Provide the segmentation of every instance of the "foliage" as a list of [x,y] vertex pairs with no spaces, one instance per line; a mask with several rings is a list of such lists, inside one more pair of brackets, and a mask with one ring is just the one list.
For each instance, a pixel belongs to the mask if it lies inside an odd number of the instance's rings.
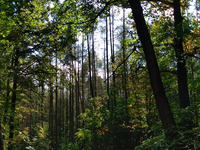
[[105,138],[109,131],[107,126],[106,123],[108,121],[110,112],[108,111],[106,106],[107,104],[107,98],[100,98],[96,97],[98,98],[91,98],[87,108],[86,109],[84,114],[83,112],[80,116],[81,120],[82,121],[84,126],[76,133],[76,137],[78,142],[81,146],[82,148],[91,149],[99,149],[98,145],[95,144],[99,143],[100,144],[103,139],[104,138]]
[[[44,128],[42,128],[39,124],[32,130],[34,130],[35,136],[31,136],[29,132],[30,129],[29,128],[25,128],[23,131],[19,131],[14,139],[13,141],[12,139],[13,148],[16,150],[27,149],[32,150],[49,149],[48,129],[46,124]],[[10,141],[6,140],[3,142],[6,144]]]
[[[11,150],[21,150],[25,149],[36,150],[54,149],[73,150],[85,149],[90,150],[106,149],[110,150],[117,149],[127,150],[132,149],[200,149],[200,107],[199,103],[200,95],[200,66],[199,61],[200,55],[200,41],[198,16],[189,13],[191,1],[181,0],[181,11],[183,18],[183,58],[186,62],[186,66],[188,78],[187,84],[189,89],[190,101],[190,106],[184,109],[179,109],[178,92],[177,62],[174,43],[175,32],[172,1],[141,1],[143,10],[151,38],[165,90],[176,125],[172,132],[177,134],[168,140],[167,133],[163,129],[156,103],[154,94],[151,87],[147,65],[143,51],[143,46],[139,38],[136,25],[132,15],[125,14],[125,18],[121,18],[122,6],[129,13],[130,3],[116,0],[109,1],[105,0],[70,0],[63,1],[33,0],[18,0],[12,1],[0,0],[0,123],[2,134],[0,138],[4,143],[4,148]],[[107,64],[105,56],[102,60],[96,53],[107,46],[110,52],[111,48],[113,53]],[[106,42],[104,33],[99,33],[99,25],[108,30],[107,35],[109,35]],[[200,1],[196,0],[194,8],[199,14]],[[97,97],[91,97],[91,86],[96,93]],[[88,52],[93,52],[91,59],[91,64],[89,64]],[[108,26],[105,26],[105,18],[107,18]],[[106,92],[109,80],[109,93]],[[91,81],[88,73],[92,74]],[[84,40],[87,35],[88,41]],[[106,73],[109,68],[110,74]],[[92,71],[88,72],[90,66]]]

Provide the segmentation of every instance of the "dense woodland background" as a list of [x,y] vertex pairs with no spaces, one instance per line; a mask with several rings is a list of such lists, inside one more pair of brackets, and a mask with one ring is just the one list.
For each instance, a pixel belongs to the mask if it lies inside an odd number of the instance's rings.
[[48,0],[0,0],[0,127],[0,150],[94,150],[124,150],[189,149],[200,150],[200,36],[200,0],[194,0],[142,0],[68,0],[64,1]]

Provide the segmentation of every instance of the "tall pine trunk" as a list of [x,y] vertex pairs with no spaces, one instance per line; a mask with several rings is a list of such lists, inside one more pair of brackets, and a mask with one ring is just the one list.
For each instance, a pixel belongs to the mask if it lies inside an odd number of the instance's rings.
[[95,56],[94,41],[94,30],[93,28],[92,35],[92,77],[94,92],[94,97],[98,96],[97,95],[96,79],[96,67]]
[[190,102],[188,89],[187,76],[186,64],[184,56],[183,44],[183,29],[182,24],[183,18],[181,15],[180,4],[180,0],[174,0],[173,2],[174,10],[175,28],[175,36],[174,41],[175,49],[177,60],[177,72],[178,84],[178,88],[179,102],[180,108],[185,108],[190,105]]
[[58,130],[59,126],[58,117],[58,82],[57,67],[57,51],[56,54],[56,82],[55,97],[55,127],[54,125],[55,129],[55,147],[57,150],[58,146]]
[[89,64],[88,62],[89,72],[89,77],[90,91],[90,96],[93,97],[94,97],[93,87],[92,80],[91,67],[91,57],[90,48],[89,35],[87,35],[87,42],[88,48],[87,46],[88,52],[88,60]]
[[70,94],[69,109],[69,118],[70,116],[69,125],[69,135],[70,141],[73,141],[74,139],[74,85],[73,70],[73,62],[72,60],[70,71]]
[[[16,105],[17,97],[17,87],[18,73],[18,69],[17,69],[19,62],[19,49],[16,49],[14,60],[14,67],[13,65],[14,70],[13,83],[12,95],[11,104],[11,111],[9,123],[9,139],[12,141],[14,137],[14,132],[15,126],[14,122],[15,114]],[[12,143],[11,141],[8,147],[8,150],[12,150],[13,149],[12,144]]]
[[[106,16],[106,62],[107,76],[106,75],[107,79],[106,77],[107,87],[107,93],[109,96],[109,63],[108,48],[108,20]],[[108,110],[110,107],[110,102],[108,99],[107,104]]]
[[53,116],[53,82],[52,84],[53,80],[52,82],[52,77],[50,77],[50,81],[49,85],[50,83],[49,88],[49,129],[50,143],[50,147],[53,148],[54,147],[53,143],[54,144],[53,140],[54,136],[53,131],[53,119],[54,121]]
[[81,57],[82,61],[81,59],[82,63],[81,61],[82,67],[82,75],[81,73],[82,79],[82,96],[81,105],[82,113],[86,112],[85,111],[84,104],[84,75],[83,68],[84,70],[83,65],[84,51],[84,39],[82,36],[82,57],[81,55],[82,59]]

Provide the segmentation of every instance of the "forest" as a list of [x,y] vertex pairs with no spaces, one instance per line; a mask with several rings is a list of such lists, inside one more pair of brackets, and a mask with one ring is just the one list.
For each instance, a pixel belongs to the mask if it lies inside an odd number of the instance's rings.
[[200,150],[200,0],[0,0],[0,150],[180,150]]

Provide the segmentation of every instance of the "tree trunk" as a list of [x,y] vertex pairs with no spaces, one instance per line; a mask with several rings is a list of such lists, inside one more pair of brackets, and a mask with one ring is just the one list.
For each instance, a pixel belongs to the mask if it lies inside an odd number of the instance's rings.
[[57,51],[56,54],[56,83],[55,87],[56,85],[55,94],[55,127],[54,125],[55,129],[55,147],[57,150],[58,146],[58,127],[59,129],[58,125],[59,127],[58,123],[59,125],[58,118],[58,84],[57,69]]
[[[126,114],[125,123],[128,124],[129,120],[129,115],[127,106],[128,104],[127,100],[128,101],[127,83],[127,64],[125,60],[126,58],[126,49],[125,40],[126,36],[125,27],[125,8],[123,8],[123,36],[122,43],[123,59],[123,66],[122,81],[123,88],[124,100],[125,110]],[[123,6],[124,4],[125,0],[124,2],[123,0]]]
[[[107,85],[107,94],[109,94],[109,63],[108,48],[108,20],[106,16],[106,58],[107,72],[107,77],[106,75],[107,79],[106,77],[107,81],[106,79]],[[108,98],[107,105],[107,106],[109,110],[110,104],[109,100]]]
[[[127,72],[126,74],[127,68],[126,61],[123,61],[123,70],[122,79],[123,77],[122,82],[124,92],[125,104],[126,107],[127,105],[127,101],[128,97],[126,85],[127,83]],[[126,58],[125,54],[126,52],[125,37],[126,39],[125,26],[125,8],[123,8],[123,39],[122,44],[123,56],[123,60],[127,59]]]
[[[17,86],[18,74],[18,70],[17,68],[19,63],[18,58],[19,60],[19,50],[17,49],[15,54],[14,63],[14,67],[13,65],[14,69],[13,84],[12,94],[11,105],[11,111],[9,123],[10,130],[9,131],[9,138],[12,142],[14,135],[14,125],[15,111],[17,96]],[[12,149],[12,144],[11,141],[8,147],[8,150],[12,150],[13,148]]]
[[94,97],[93,87],[92,82],[91,68],[91,59],[90,48],[89,44],[90,46],[89,39],[89,35],[87,35],[87,40],[88,48],[87,46],[88,50],[88,59],[89,65],[88,63],[89,69],[89,75],[90,89],[90,96],[93,97]]
[[44,126],[43,122],[44,120],[44,106],[43,108],[44,104],[44,91],[45,93],[44,88],[44,80],[42,80],[42,95],[41,99],[42,97],[41,102],[41,124],[43,128]]
[[70,75],[70,94],[69,109],[69,115],[70,119],[69,124],[69,131],[70,141],[73,141],[74,137],[74,87],[73,83],[74,85],[73,79],[74,81],[73,76],[73,60],[71,64]]
[[92,74],[93,83],[94,93],[94,97],[98,96],[97,95],[96,82],[96,70],[95,57],[94,42],[94,29],[92,32],[92,70],[93,76]]
[[83,68],[84,70],[83,65],[83,61],[84,55],[83,57],[84,53],[84,39],[82,36],[82,64],[81,62],[82,66],[82,76],[81,74],[82,78],[82,98],[81,103],[82,113],[86,112],[85,111],[84,104],[84,75]]
[[4,116],[4,120],[3,118],[4,123],[7,122],[7,114],[9,107],[9,103],[10,89],[10,79],[7,79],[7,83],[6,94],[6,100],[5,105]]
[[50,147],[53,148],[54,147],[53,142],[53,87],[52,83],[53,85],[52,80],[50,77],[49,93],[49,132],[50,140],[51,144],[50,142]]
[[79,61],[78,63],[78,67],[77,70],[78,68],[77,81],[77,96],[76,107],[77,119],[76,117],[77,121],[76,120],[77,123],[77,130],[80,126],[80,121],[79,117],[80,113],[80,78],[79,65]]
[[174,10],[175,28],[175,36],[174,41],[175,49],[177,60],[177,72],[178,84],[178,88],[179,102],[180,108],[185,108],[190,105],[190,102],[188,89],[187,76],[186,64],[184,56],[184,52],[182,43],[183,41],[183,33],[182,22],[183,18],[181,15],[180,4],[180,0],[174,0],[173,2]]
[[[114,33],[114,12],[112,7],[112,21],[109,22],[112,22],[110,26],[111,26],[113,27],[109,30],[113,32],[110,33],[112,33],[111,37],[112,41],[111,39],[112,43],[111,41],[112,45],[112,50],[111,48],[112,51],[111,56],[113,65],[115,62],[115,56],[114,43],[115,39],[113,38],[115,38]],[[116,91],[115,82],[116,78],[115,77],[115,73],[114,68],[112,74],[113,72],[113,87],[114,91],[113,92],[115,93]],[[116,108],[116,104],[117,106],[116,101],[116,96],[114,93],[113,101],[114,107],[115,108]],[[110,19],[111,21],[111,18]]]
[[69,134],[69,89],[71,88],[66,87],[66,120],[65,129],[66,127],[65,132],[67,138]]
[[0,121],[0,150],[4,150],[3,142],[2,131],[1,122],[1,118]]
[[175,125],[173,115],[170,109],[169,103],[167,99],[165,91],[163,85],[155,54],[154,50],[150,36],[144,17],[143,12],[141,5],[140,0],[129,0],[130,5],[132,10],[133,15],[136,25],[137,32],[140,40],[141,41],[147,64],[148,71],[149,73],[150,83],[152,87],[156,103],[161,121],[162,123],[163,129],[170,129],[174,127]]

